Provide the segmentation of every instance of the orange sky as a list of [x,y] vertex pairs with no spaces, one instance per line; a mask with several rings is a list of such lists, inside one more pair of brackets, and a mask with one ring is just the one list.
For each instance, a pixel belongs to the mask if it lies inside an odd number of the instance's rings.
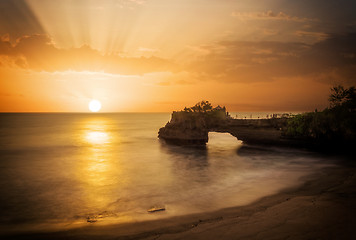
[[102,104],[103,112],[168,112],[192,105],[201,100],[208,100],[214,104],[226,105],[229,111],[308,111],[326,107],[330,87],[337,84],[348,86],[356,84],[356,3],[349,0],[334,1],[330,0],[297,1],[287,0],[245,1],[227,0],[81,0],[43,1],[39,0],[1,0],[0,8],[0,112],[87,112],[90,99],[98,99]]

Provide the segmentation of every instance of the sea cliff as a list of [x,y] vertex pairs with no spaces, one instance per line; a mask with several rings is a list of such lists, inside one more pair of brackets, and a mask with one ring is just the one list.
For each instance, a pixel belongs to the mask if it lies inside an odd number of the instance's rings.
[[[287,118],[253,119],[232,119],[227,111],[225,107],[220,107],[212,108],[210,103],[204,101],[190,108],[185,108],[183,111],[173,112],[170,121],[163,127],[159,130],[158,135],[159,138],[164,140],[168,143],[183,145],[205,145],[208,141],[208,132],[227,132],[234,136],[238,139],[248,143],[271,144],[288,145],[292,144],[292,140],[284,138],[283,130],[287,124]],[[203,107],[207,105],[210,107]]]
[[187,144],[199,145],[204,144],[208,141],[208,134],[211,129],[220,127],[225,126],[229,117],[227,113],[225,108],[217,107],[218,108],[210,109],[207,111],[192,111],[184,110],[186,111],[173,112],[171,119],[165,126],[160,129],[158,133],[158,137],[164,140],[169,143],[186,145]]

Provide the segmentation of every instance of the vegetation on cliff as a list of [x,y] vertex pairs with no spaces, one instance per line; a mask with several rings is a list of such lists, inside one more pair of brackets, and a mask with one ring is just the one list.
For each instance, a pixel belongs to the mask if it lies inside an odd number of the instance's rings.
[[356,142],[356,94],[355,87],[345,88],[342,86],[338,86],[331,88],[331,93],[329,99],[330,106],[322,111],[320,112],[311,112],[297,115],[289,119],[286,127],[284,131],[285,136],[291,138],[295,138],[309,140],[313,141],[319,144],[328,143],[336,144],[340,145],[345,144],[351,144]]
[[218,106],[218,107],[213,108],[213,107],[209,101],[204,101],[204,100],[200,102],[199,102],[192,107],[188,108],[186,106],[183,111],[186,112],[192,112],[207,113],[211,112],[224,111],[226,112],[226,110],[225,106],[223,107]]
[[171,122],[175,124],[179,124],[180,123],[184,125],[189,125],[189,128],[192,128],[191,124],[193,124],[193,128],[210,128],[217,124],[221,124],[221,122],[225,121],[229,116],[228,112],[226,112],[225,106],[221,107],[219,106],[213,107],[210,102],[206,101],[201,101],[196,104],[192,107],[189,108],[185,107],[183,111],[177,111],[173,112]]

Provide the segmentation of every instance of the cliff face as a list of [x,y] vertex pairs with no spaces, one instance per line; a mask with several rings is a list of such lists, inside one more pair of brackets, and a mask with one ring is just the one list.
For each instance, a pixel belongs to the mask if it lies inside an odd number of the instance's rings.
[[212,131],[219,132],[227,132],[234,136],[238,139],[248,143],[270,144],[271,145],[277,144],[282,145],[292,145],[292,142],[284,137],[281,130],[286,126],[287,118],[261,119],[250,119],[246,120],[229,118],[227,114],[223,111],[215,113],[211,112],[173,112],[171,120],[164,127],[159,130],[158,137],[169,143],[183,145],[205,145],[208,141],[208,133]]
[[269,145],[287,145],[291,144],[289,139],[284,138],[282,129],[285,127],[287,120],[286,118],[275,118],[273,119],[248,119],[250,120],[234,119],[228,120],[227,124],[223,127],[219,127],[215,129],[212,129],[212,131],[223,132],[227,132],[234,136],[238,139],[243,141],[247,143],[264,144]]
[[165,126],[159,130],[158,135],[159,138],[163,139],[169,143],[180,144],[205,144],[208,140],[208,133],[212,128],[216,127],[223,126],[226,120],[226,114],[224,111],[216,112],[182,112],[173,112],[171,119]]
[[164,127],[159,130],[158,137],[165,140],[169,143],[178,144],[206,144],[208,141],[208,133],[213,131],[216,132],[227,132],[246,143],[296,147],[301,147],[319,151],[352,152],[355,144],[355,111],[354,102],[349,102],[342,103],[324,111],[302,114],[288,118],[288,114],[279,118],[261,119],[231,119],[226,111],[226,107],[219,107],[213,108],[211,104],[207,101],[202,101],[191,107],[178,112],[173,112],[171,120]]
[[196,129],[182,128],[175,126],[171,126],[167,124],[165,127],[160,129],[158,134],[159,138],[163,139],[168,143],[176,144],[181,145],[202,145],[208,142],[208,131],[204,129]]

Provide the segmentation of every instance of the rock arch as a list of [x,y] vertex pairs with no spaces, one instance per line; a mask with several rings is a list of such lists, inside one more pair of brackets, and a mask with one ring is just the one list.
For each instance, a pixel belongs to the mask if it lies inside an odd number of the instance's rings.
[[159,139],[163,139],[168,143],[182,145],[204,145],[209,141],[208,134],[210,132],[224,132],[229,133],[238,139],[248,143],[271,144],[282,144],[287,143],[288,145],[289,140],[284,138],[282,132],[282,128],[286,126],[287,118],[257,119],[235,119],[227,118],[222,120],[210,119],[206,115],[190,114],[180,115],[177,117],[172,113],[172,120],[159,130],[158,135]]

